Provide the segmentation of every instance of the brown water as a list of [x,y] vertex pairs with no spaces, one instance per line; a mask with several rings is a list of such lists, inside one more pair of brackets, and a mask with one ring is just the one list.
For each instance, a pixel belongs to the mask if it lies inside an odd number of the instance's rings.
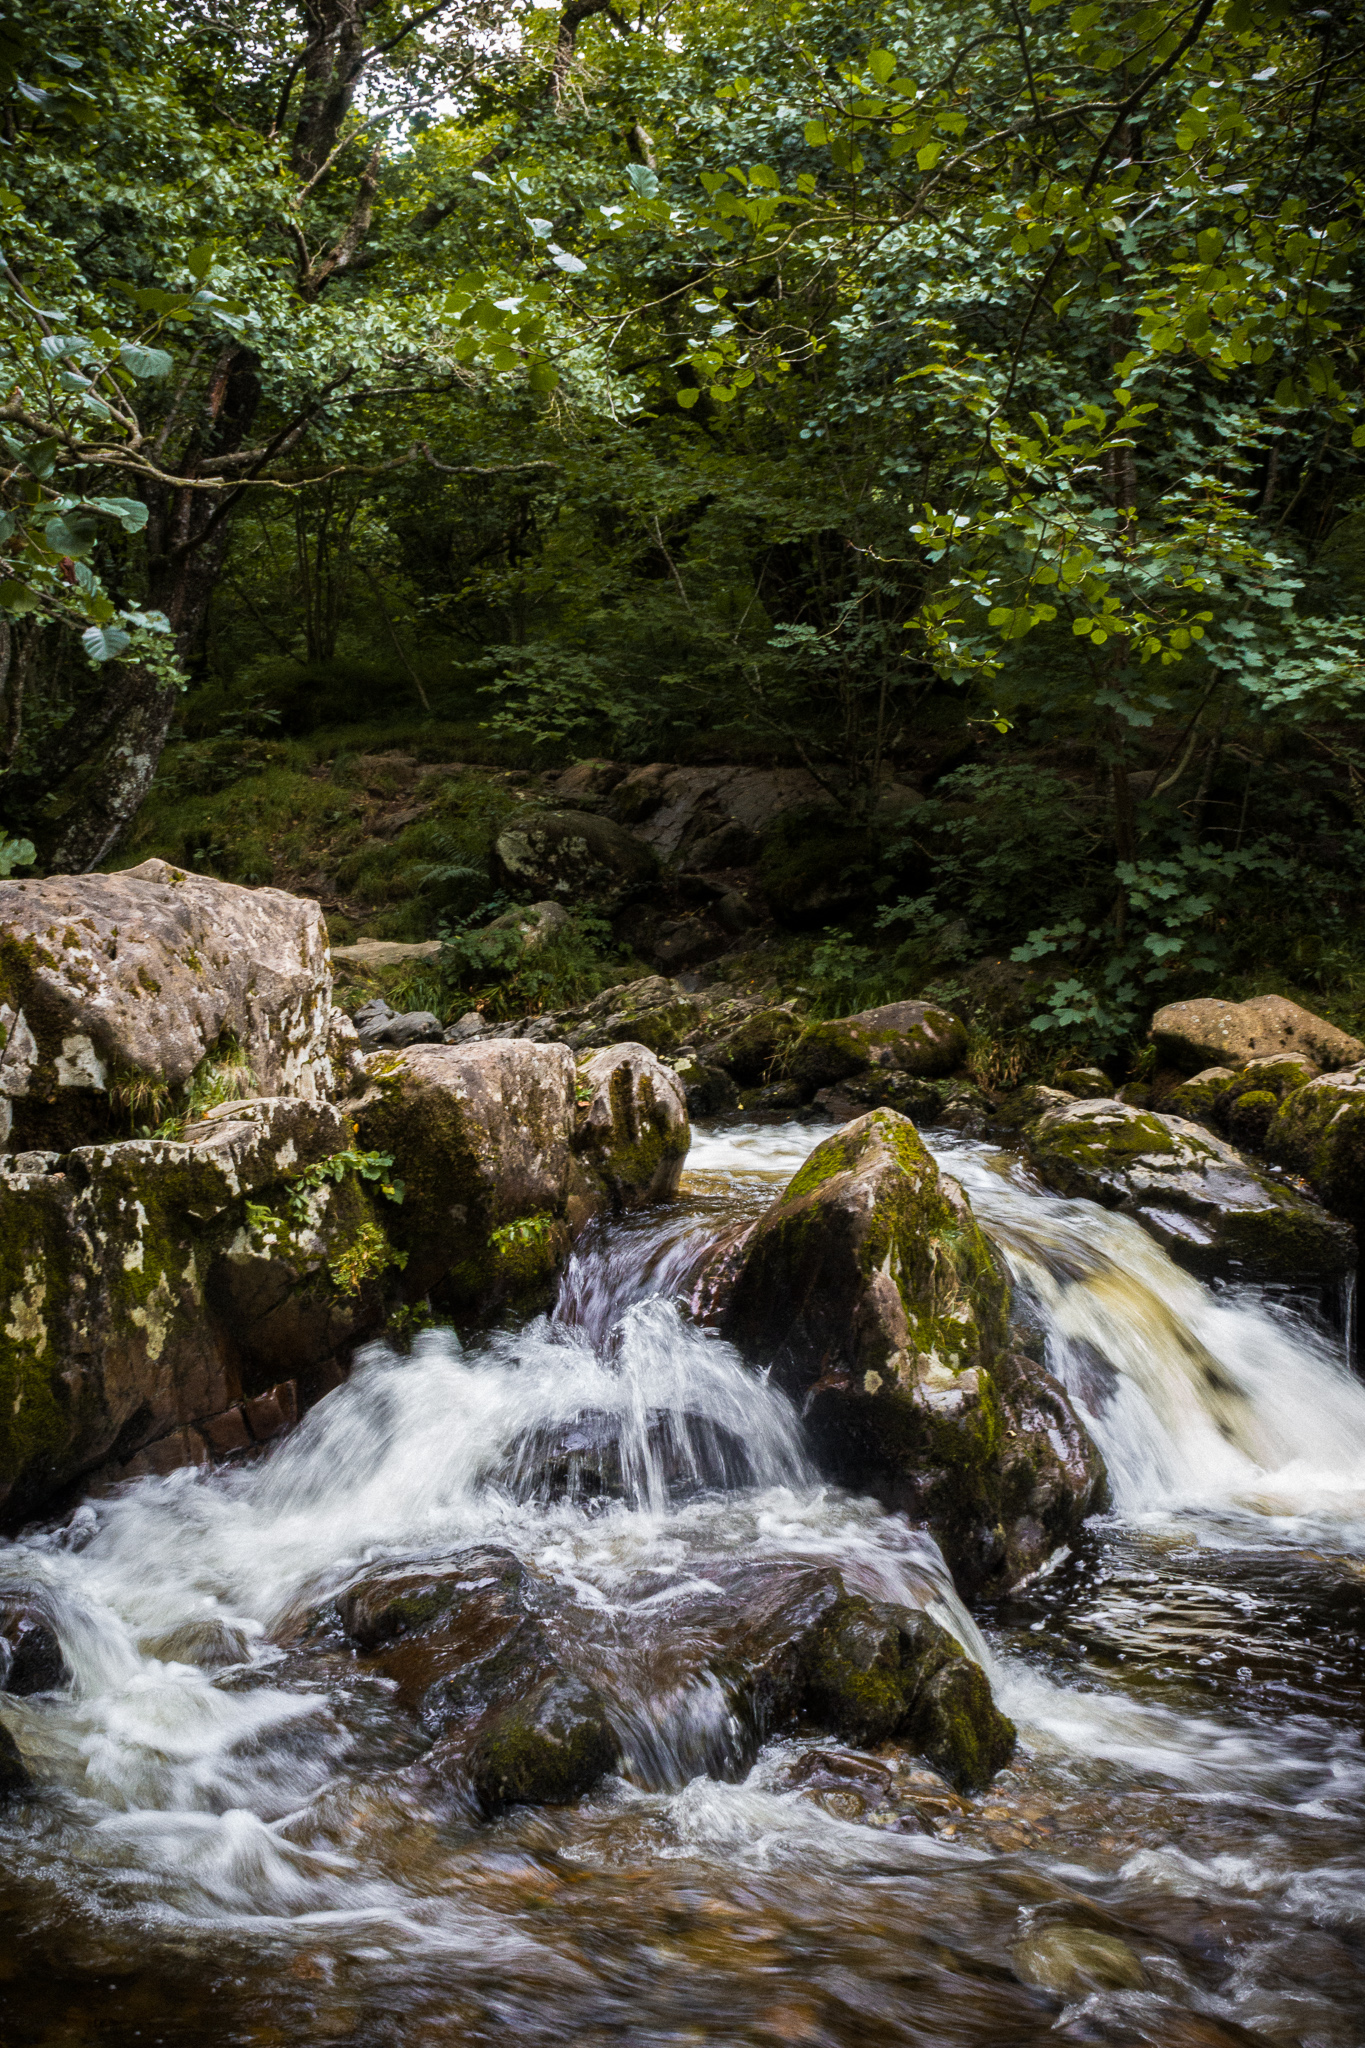
[[[822,1133],[790,1126],[700,1137],[679,1208],[617,1229],[569,1273],[557,1317],[467,1351],[435,1332],[403,1361],[377,1352],[270,1459],[244,1469],[149,1480],[0,1551],[0,1580],[36,1592],[59,1630],[75,1682],[65,1693],[0,1703],[45,1792],[0,1818],[0,2041],[6,2043],[425,2043],[1008,2044],[1059,2041],[1357,2048],[1365,2038],[1365,1394],[1322,1335],[1260,1298],[1210,1295],[1125,1221],[1032,1190],[1008,1161],[955,1139],[944,1149],[1049,1331],[1050,1358],[1091,1414],[1113,1474],[1117,1512],[1010,1601],[969,1620],[925,1538],[813,1479],[793,1413],[670,1300],[696,1245],[762,1205]],[[571,1584],[614,1672],[629,1772],[580,1805],[473,1827],[403,1774],[426,1738],[352,1658],[287,1649],[290,1620],[375,1558],[430,1554],[494,1539]],[[671,1640],[710,1560],[836,1558],[855,1584],[932,1607],[984,1661],[1022,1736],[1017,1762],[981,1797],[961,1800],[910,1755],[810,1760],[808,1742],[773,1743],[738,1777],[723,1692],[702,1682],[664,1683]],[[535,1444],[583,1411],[613,1417],[627,1498],[537,1499]]]

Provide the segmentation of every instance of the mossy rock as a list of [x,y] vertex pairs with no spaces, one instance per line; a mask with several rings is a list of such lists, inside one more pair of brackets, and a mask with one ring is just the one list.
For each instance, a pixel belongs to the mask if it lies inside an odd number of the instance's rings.
[[[1010,1497],[1005,1474],[1021,1440],[1057,1429],[1056,1416],[1014,1398],[1018,1369],[1006,1360],[1008,1291],[1002,1271],[959,1186],[939,1173],[909,1120],[879,1108],[821,1143],[749,1236],[719,1310],[723,1331],[802,1408],[816,1458],[828,1475],[928,1524],[939,1539],[964,1591],[978,1591],[1037,1565],[1026,1523],[1044,1540],[1039,1514]],[[1050,1469],[1047,1542],[1066,1541],[1095,1503],[1098,1463],[1058,1388],[1052,1391],[1080,1449]]]
[[865,1748],[893,1738],[911,1744],[962,1791],[979,1791],[1011,1760],[1017,1738],[1013,1724],[997,1709],[985,1674],[938,1623],[922,1612],[854,1596],[836,1604],[820,1623],[807,1663],[805,1708],[808,1718],[825,1731]]
[[1264,1141],[1268,1157],[1307,1181],[1327,1207],[1360,1226],[1365,1223],[1365,1068],[1319,1077],[1284,1098],[1270,1124]]
[[616,1207],[629,1209],[672,1198],[677,1192],[691,1137],[686,1101],[679,1077],[642,1045],[623,1044],[602,1050],[581,1063],[578,1087],[587,1100],[581,1105],[574,1143],[579,1156],[610,1194]]
[[481,1812],[487,1819],[517,1804],[546,1805],[570,1803],[591,1791],[616,1765],[621,1751],[601,1695],[585,1678],[569,1673],[550,1676],[525,1695],[512,1698],[483,1725],[470,1750],[467,1767]]
[[[1353,1268],[1356,1254],[1354,1231],[1311,1199],[1261,1172],[1218,1136],[1181,1119],[1115,1102],[1074,1103],[1047,1112],[1029,1134],[1029,1157],[1046,1184],[1064,1195],[1088,1197],[1134,1218],[1160,1241],[1175,1261],[1202,1278],[1229,1278],[1312,1287],[1334,1282]],[[1290,1096],[1286,1109],[1309,1091]]]
[[1102,1069],[1094,1066],[1082,1066],[1060,1070],[1055,1076],[1055,1086],[1078,1099],[1107,1099],[1112,1097],[1113,1085]]
[[1232,1097],[1226,1113],[1227,1125],[1237,1143],[1257,1148],[1263,1145],[1269,1126],[1279,1107],[1278,1096],[1270,1089],[1252,1089]]
[[870,1068],[923,1078],[953,1074],[967,1054],[966,1028],[952,1013],[930,1003],[904,1002],[808,1025],[784,1061],[784,1074],[812,1092]]
[[1235,1070],[1225,1067],[1214,1067],[1205,1070],[1176,1087],[1167,1098],[1165,1107],[1168,1112],[1196,1123],[1209,1124],[1215,1120],[1219,1104],[1236,1080]]
[[751,1012],[724,1031],[720,1037],[706,1041],[706,1056],[709,1062],[723,1069],[744,1089],[760,1086],[776,1072],[781,1073],[784,1056],[802,1035],[802,1025],[791,1009],[783,1006],[770,1005]]

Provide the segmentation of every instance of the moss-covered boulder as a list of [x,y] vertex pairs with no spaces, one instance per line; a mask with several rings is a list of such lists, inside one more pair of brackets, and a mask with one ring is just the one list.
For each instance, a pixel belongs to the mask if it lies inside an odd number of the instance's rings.
[[977,1790],[1008,1762],[1015,1745],[1015,1729],[996,1707],[986,1675],[942,1625],[919,1607],[867,1597],[837,1566],[778,1556],[765,1559],[706,1559],[692,1566],[698,1591],[678,1602],[672,1619],[722,1681],[740,1736],[732,1768],[746,1768],[761,1741],[796,1730],[815,1731],[863,1746],[892,1741],[918,1751],[962,1789]]
[[1099,1504],[1103,1482],[1099,1461],[1059,1388],[1032,1361],[1012,1361],[1007,1349],[1008,1289],[1001,1269],[958,1184],[938,1172],[911,1122],[879,1108],[820,1144],[740,1248],[729,1248],[725,1284],[715,1308],[724,1332],[801,1406],[815,1456],[829,1476],[879,1498],[933,1529],[964,1592],[1005,1584],[1033,1569]]
[[65,1149],[109,1133],[133,1106],[155,1123],[204,1063],[227,1045],[261,1094],[326,1099],[336,1083],[329,1048],[333,1025],[327,934],[318,903],[275,890],[241,888],[150,860],[118,873],[0,881],[0,1147]]
[[499,833],[494,850],[495,876],[517,901],[545,900],[578,904],[590,900],[610,909],[619,907],[655,879],[658,872],[658,855],[625,826],[602,815],[573,811],[530,812],[513,817]]
[[839,1019],[808,1024],[784,1062],[784,1075],[813,1092],[869,1067],[923,1078],[952,1074],[961,1064],[967,1052],[967,1030],[952,1013],[933,1004],[915,1001],[887,1005]]
[[1171,1092],[1164,1104],[1165,1111],[1196,1123],[1209,1124],[1214,1121],[1219,1103],[1236,1077],[1234,1069],[1223,1066],[1215,1066],[1203,1070],[1184,1081]]
[[1264,1142],[1269,1158],[1306,1180],[1325,1204],[1360,1228],[1365,1222],[1365,1063],[1350,1069],[1321,1076],[1285,1096],[1270,1123]]
[[1316,1071],[1338,1070],[1365,1058],[1365,1045],[1281,995],[1266,995],[1240,1003],[1208,998],[1170,1004],[1155,1012],[1150,1034],[1162,1058],[1189,1075],[1216,1064],[1236,1069],[1261,1056],[1298,1055]]
[[401,1053],[372,1055],[368,1069],[373,1086],[355,1118],[361,1146],[393,1157],[405,1183],[405,1200],[393,1226],[395,1240],[409,1260],[405,1284],[414,1297],[432,1293],[454,1313],[533,1303],[547,1294],[568,1247],[567,1208],[575,1184],[573,1143],[576,1114],[574,1057],[564,1046],[495,1039],[456,1045],[415,1047]]
[[627,1043],[605,1049],[581,1060],[578,1074],[579,1114],[574,1144],[583,1163],[602,1183],[617,1208],[630,1209],[672,1198],[677,1192],[691,1136],[686,1100],[679,1077],[645,1047]]
[[733,1078],[721,1068],[710,1064],[698,1054],[685,1050],[670,1062],[683,1090],[689,1116],[693,1119],[722,1116],[735,1109],[739,1101],[739,1090]]
[[1112,1101],[1077,1102],[1049,1110],[1028,1134],[1030,1159],[1044,1181],[1061,1194],[1091,1198],[1132,1217],[1158,1239],[1177,1262],[1197,1275],[1314,1286],[1335,1281],[1353,1269],[1357,1249],[1352,1228],[1302,1193],[1258,1171],[1229,1144],[1186,1120]]
[[726,1071],[741,1088],[755,1088],[784,1070],[785,1057],[801,1036],[802,1026],[792,1004],[747,1006],[736,1018],[724,1013],[740,1005],[726,1005],[720,1015],[710,1018],[704,1044],[706,1060]]
[[[305,1403],[335,1384],[349,1346],[382,1319],[382,1284],[397,1256],[385,1226],[395,1206],[350,1166],[351,1128],[329,1107],[285,1098],[233,1105],[231,1115],[188,1127],[179,1140],[141,1140],[79,1148],[68,1154],[20,1154],[0,1166],[0,1513],[7,1521],[34,1511],[71,1483],[97,1473],[114,1478],[158,1446],[155,1469],[168,1469],[275,1433],[263,1409],[256,1432],[245,1411],[284,1379],[296,1380]],[[234,1413],[237,1442],[223,1417]]]

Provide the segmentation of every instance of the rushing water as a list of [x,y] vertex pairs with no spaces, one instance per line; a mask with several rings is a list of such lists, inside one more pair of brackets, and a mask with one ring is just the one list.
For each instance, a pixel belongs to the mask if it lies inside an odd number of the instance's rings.
[[[1330,1339],[1279,1303],[1202,1288],[1126,1220],[1042,1194],[1002,1154],[947,1138],[939,1156],[967,1187],[1108,1460],[1116,1511],[977,1627],[958,1605],[935,1547],[902,1522],[817,1483],[793,1411],[673,1301],[702,1244],[767,1202],[823,1131],[796,1125],[699,1134],[678,1206],[616,1227],[574,1260],[554,1315],[462,1351],[450,1333],[429,1332],[406,1359],[375,1349],[270,1457],[236,1469],[144,1480],[0,1551],[0,1582],[37,1599],[58,1631],[74,1681],[63,1693],[3,1700],[4,1718],[47,1791],[0,1814],[0,2040],[9,2043],[452,2043],[959,2044],[998,2048],[1053,2039],[1205,2048],[1236,2042],[1355,2048],[1365,2039],[1365,1394]],[[578,1808],[515,1813],[482,1828],[433,1805],[404,1767],[426,1746],[384,1679],[297,1648],[299,1619],[370,1560],[437,1554],[493,1540],[568,1584],[602,1644],[626,1770]],[[772,1743],[747,1773],[737,1765],[719,1686],[666,1680],[675,1619],[708,1561],[832,1558],[869,1593],[930,1606],[982,1660],[1022,1735],[1018,1760],[982,1798],[961,1800],[908,1757],[881,1761],[896,1798],[879,1805],[798,1763],[809,1743]],[[543,1486],[548,1448],[561,1459],[560,1484]]]

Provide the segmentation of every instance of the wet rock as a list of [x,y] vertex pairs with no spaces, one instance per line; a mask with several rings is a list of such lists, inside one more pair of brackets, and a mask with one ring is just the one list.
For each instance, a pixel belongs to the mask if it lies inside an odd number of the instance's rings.
[[659,862],[653,850],[622,825],[590,812],[551,811],[519,815],[500,832],[494,847],[494,878],[513,895],[579,903],[592,899],[608,910],[618,908],[656,877]]
[[1297,1055],[1308,1061],[1316,1072],[1341,1069],[1365,1059],[1365,1045],[1282,996],[1264,995],[1239,1004],[1211,998],[1167,1005],[1154,1015],[1150,1033],[1162,1057],[1189,1074],[1216,1064],[1239,1069],[1253,1058],[1269,1055]]
[[1143,1989],[1147,1981],[1143,1966],[1135,1951],[1118,1936],[1071,1923],[1052,1923],[1036,1928],[1012,1946],[1011,1955],[1018,1975],[1024,1982],[1051,1992],[1071,2002],[1094,1992]]
[[70,1683],[71,1675],[57,1633],[40,1609],[20,1601],[0,1601],[0,1690],[18,1697],[54,1691]]
[[252,1638],[245,1629],[213,1616],[185,1623],[174,1630],[143,1639],[139,1646],[143,1654],[168,1662],[184,1663],[206,1670],[221,1670],[248,1663],[252,1652]]
[[729,1274],[715,1309],[723,1331],[802,1408],[815,1457],[829,1475],[928,1525],[942,1544],[961,1589],[970,1594],[1020,1577],[1074,1533],[1102,1499],[1101,1464],[1060,1389],[1031,1360],[1011,1358],[1006,1349],[1008,1289],[960,1187],[935,1169],[912,1124],[891,1110],[875,1110],[824,1141],[729,1259]]
[[230,1038],[263,1094],[325,1098],[333,1081],[326,1048],[331,1021],[331,978],[325,926],[318,903],[275,890],[239,888],[151,860],[118,873],[0,882],[0,1121],[0,1145],[67,1148],[109,1132],[117,1109],[110,1090],[179,1090]]
[[356,1115],[359,1143],[402,1161],[406,1198],[390,1225],[395,1243],[409,1258],[404,1281],[414,1298],[434,1289],[452,1308],[481,1308],[507,1301],[529,1302],[548,1287],[568,1245],[566,1210],[574,1180],[575,1062],[563,1046],[493,1038],[460,1045],[423,1046],[371,1058],[374,1087]]
[[0,1800],[5,1800],[25,1794],[33,1789],[33,1781],[12,1734],[4,1722],[0,1720]]
[[801,1561],[721,1559],[692,1567],[706,1588],[676,1610],[672,1619],[709,1641],[710,1666],[720,1677],[752,1747],[792,1728],[806,1725],[863,1748],[892,1739],[915,1748],[958,1787],[976,1790],[1010,1760],[1016,1732],[994,1704],[985,1674],[936,1620],[918,1608],[876,1600],[851,1589],[837,1567]]
[[1365,1222],[1365,1068],[1365,1064],[1317,1078],[1284,1097],[1266,1131],[1265,1148],[1270,1159],[1304,1178],[1331,1209],[1359,1226]]
[[784,1072],[812,1092],[868,1068],[915,1076],[950,1075],[961,1063],[967,1051],[966,1029],[953,1014],[931,1003],[907,1002],[886,1005],[847,1017],[808,1025],[788,1057]]
[[1085,1195],[1134,1218],[1162,1243],[1175,1261],[1201,1277],[1230,1277],[1311,1285],[1334,1280],[1353,1269],[1356,1243],[1351,1228],[1307,1197],[1259,1172],[1227,1143],[1192,1123],[1114,1102],[1078,1102],[1049,1110],[1028,1135],[1030,1158],[1044,1181],[1063,1195]]
[[629,1209],[672,1198],[677,1192],[691,1136],[684,1090],[676,1074],[644,1046],[627,1043],[607,1048],[580,1062],[578,1092],[586,1099],[580,1109],[574,1145],[586,1168],[602,1182],[616,1207]]
[[585,1410],[565,1422],[536,1428],[523,1437],[510,1452],[500,1479],[515,1498],[545,1502],[615,1499],[639,1501],[648,1497],[649,1472],[657,1473],[672,1501],[706,1489],[731,1489],[751,1483],[754,1470],[745,1445],[731,1432],[708,1418],[655,1410],[646,1418],[642,1445],[636,1435],[634,1422],[611,1410]]
[[804,1105],[807,1091],[796,1081],[778,1080],[749,1093],[741,1105],[745,1110],[764,1114],[795,1111]]
[[480,1546],[443,1567],[391,1568],[367,1575],[336,1603],[345,1632],[397,1685],[399,1699],[415,1711],[435,1744],[423,1766],[467,1789],[480,1813],[488,1819],[513,1804],[564,1803],[588,1793],[618,1761],[619,1745],[599,1691],[571,1662],[572,1630],[564,1627],[565,1595],[506,1550]]

